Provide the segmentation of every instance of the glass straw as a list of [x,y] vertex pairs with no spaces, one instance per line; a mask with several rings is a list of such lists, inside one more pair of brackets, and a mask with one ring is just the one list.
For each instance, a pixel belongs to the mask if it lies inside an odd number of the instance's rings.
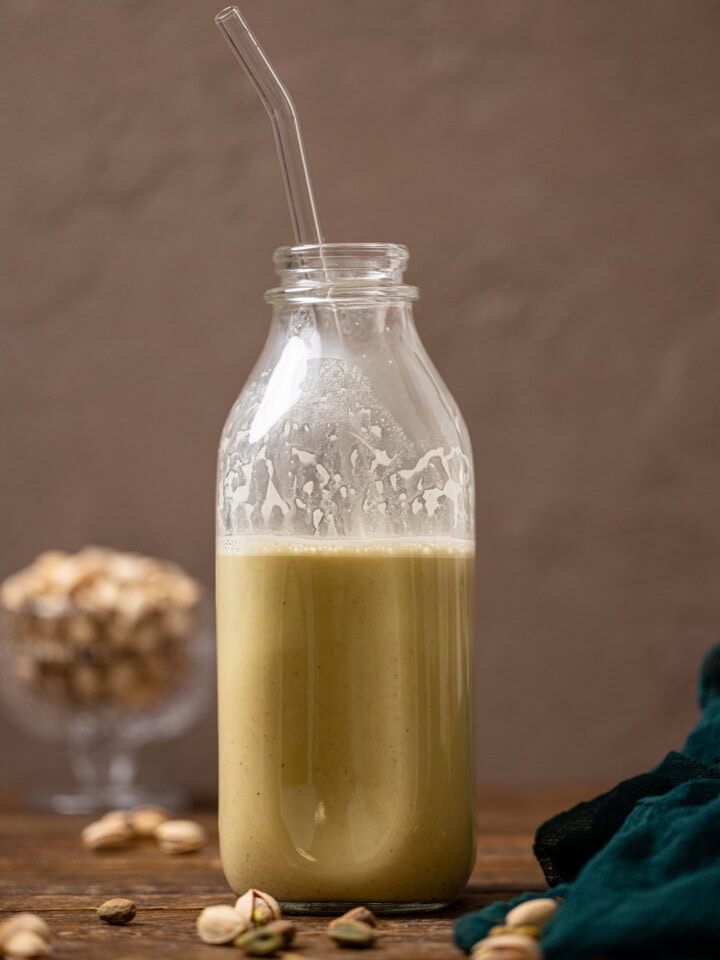
[[297,115],[292,99],[236,6],[230,6],[216,15],[215,22],[255,87],[271,119],[287,194],[297,244],[322,244],[323,240],[320,227]]

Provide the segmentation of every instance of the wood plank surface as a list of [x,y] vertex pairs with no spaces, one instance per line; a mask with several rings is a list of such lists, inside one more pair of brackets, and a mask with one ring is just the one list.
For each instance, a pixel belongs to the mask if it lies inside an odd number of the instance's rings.
[[[80,830],[90,819],[18,811],[0,813],[0,918],[25,909],[43,915],[53,929],[56,960],[163,960],[182,957],[188,960],[231,960],[245,955],[231,947],[210,947],[198,941],[194,923],[200,910],[208,904],[235,902],[223,876],[218,849],[216,816],[209,812],[195,816],[208,830],[209,842],[201,852],[169,858],[150,841],[128,850],[100,853],[85,850],[80,843]],[[498,899],[506,899],[523,890],[544,890],[544,878],[531,853],[533,830],[546,817],[593,793],[588,790],[528,793],[483,793],[478,802],[478,856],[473,875],[461,899],[449,909],[425,916],[409,915],[379,920],[380,938],[371,955],[381,960],[457,960],[462,956],[452,942],[452,922],[457,916]],[[348,952],[335,947],[325,934],[327,919],[297,917],[298,935],[291,951],[306,960],[347,960]],[[121,895],[133,899],[139,908],[136,920],[124,927],[112,927],[97,920],[94,909],[107,898]]]

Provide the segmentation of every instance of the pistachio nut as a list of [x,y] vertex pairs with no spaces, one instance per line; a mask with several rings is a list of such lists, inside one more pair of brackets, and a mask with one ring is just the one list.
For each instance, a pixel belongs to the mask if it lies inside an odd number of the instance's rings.
[[353,919],[339,920],[329,925],[328,935],[339,947],[360,949],[367,948],[373,945],[377,935],[374,929],[368,924],[362,921]]
[[233,941],[234,945],[240,947],[249,956],[258,957],[271,956],[284,947],[285,941],[283,934],[272,930],[266,925],[248,930]]
[[247,922],[229,905],[207,906],[200,914],[196,922],[196,928],[199,936],[205,943],[217,945],[228,944],[249,928]]
[[235,910],[247,921],[248,925],[261,926],[281,917],[282,913],[278,903],[272,896],[256,889],[251,888],[238,899],[235,905]]
[[132,830],[137,837],[153,837],[158,827],[171,818],[170,812],[161,807],[149,805],[137,806],[129,812],[128,817]]
[[12,936],[21,931],[34,933],[49,943],[51,936],[50,928],[42,918],[34,914],[25,912],[13,915],[0,924],[0,953],[2,953],[5,946]]
[[52,955],[53,950],[47,940],[30,930],[20,930],[10,936],[3,948],[3,953],[6,960],[38,960]]
[[295,937],[296,931],[296,927],[290,920],[284,919],[280,919],[272,921],[264,926],[263,929],[269,931],[280,934],[283,938],[283,946],[287,947],[291,945]]
[[373,927],[377,926],[377,921],[373,913],[366,906],[358,906],[348,911],[340,917],[330,922],[330,927],[341,922],[348,920],[357,920],[365,923]]
[[206,843],[206,832],[200,824],[189,820],[167,820],[156,827],[155,834],[160,850],[168,854],[182,854],[192,852],[201,848]]
[[129,899],[121,898],[114,898],[104,902],[96,911],[98,918],[109,924],[118,925],[123,925],[128,923],[133,920],[136,914],[137,910],[135,903]]
[[133,832],[124,813],[117,811],[113,811],[100,819],[90,824],[83,829],[81,836],[83,845],[88,849],[97,850],[118,849],[126,846],[133,840]]
[[514,927],[528,925],[534,926],[540,929],[549,921],[559,908],[558,902],[550,898],[540,898],[522,902],[507,913],[504,925]]
[[484,939],[475,944],[472,951],[472,960],[542,960],[543,953],[536,938],[515,934],[498,936],[491,936]]

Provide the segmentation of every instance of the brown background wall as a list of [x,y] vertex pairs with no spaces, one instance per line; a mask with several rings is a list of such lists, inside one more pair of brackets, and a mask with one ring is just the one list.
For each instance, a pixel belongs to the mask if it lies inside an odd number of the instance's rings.
[[[465,411],[475,444],[479,500],[478,776],[486,783],[605,781],[635,772],[678,744],[694,718],[693,681],[700,654],[720,636],[720,441],[717,430],[720,396],[720,3],[709,0],[544,0],[365,0],[361,2],[246,0],[244,10],[293,93],[301,114],[327,239],[405,241],[413,254],[408,278],[423,290],[416,318],[426,345]],[[291,237],[267,116],[213,27],[214,2],[4,0],[0,9],[0,256],[1,576],[27,562],[42,548],[99,542],[175,558],[211,585],[214,449],[223,418],[264,341],[273,249]],[[214,721],[210,715],[189,739],[145,752],[145,773],[157,781],[169,771],[207,793],[214,784]],[[2,719],[3,786],[60,775],[64,759],[50,746],[33,746]]]

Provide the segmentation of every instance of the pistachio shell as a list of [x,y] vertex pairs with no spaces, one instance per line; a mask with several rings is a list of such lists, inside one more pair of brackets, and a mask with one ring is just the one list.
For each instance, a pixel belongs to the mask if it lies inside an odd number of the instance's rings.
[[150,837],[154,836],[157,829],[160,825],[170,819],[170,812],[161,807],[149,805],[139,806],[130,811],[128,815],[130,825],[135,835],[139,837]]
[[557,911],[559,906],[556,900],[549,898],[540,898],[523,902],[508,912],[505,919],[505,925],[512,927],[530,925],[541,929]]
[[248,925],[261,926],[281,917],[282,913],[278,903],[272,896],[256,889],[251,888],[238,899],[235,905],[235,910],[247,921]]
[[532,937],[514,934],[494,936],[487,937],[474,945],[472,952],[472,960],[542,960],[543,954],[537,940]]
[[19,932],[32,932],[49,943],[51,936],[51,932],[47,923],[40,917],[31,913],[26,912],[13,915],[0,924],[0,953],[12,936]]
[[357,920],[365,923],[373,927],[377,926],[377,921],[373,913],[366,906],[358,906],[348,911],[340,917],[330,922],[330,927],[341,922],[348,920]]
[[537,926],[529,925],[510,926],[506,925],[498,925],[489,930],[487,936],[492,937],[511,934],[529,936],[540,939],[541,935],[541,931]]
[[23,571],[7,578],[0,586],[0,604],[10,611],[15,612],[20,610],[29,598],[30,593],[30,589],[27,576]]
[[201,848],[206,843],[206,832],[200,824],[189,820],[166,820],[155,829],[155,836],[162,851],[169,854],[182,854],[192,852]]
[[128,825],[129,822],[127,812],[121,809],[114,809],[106,812],[98,819],[105,823],[116,823],[122,825]]
[[118,849],[126,846],[133,840],[133,832],[124,814],[117,812],[112,812],[93,822],[84,828],[81,834],[82,843],[87,849],[97,850]]
[[12,935],[3,947],[4,955],[7,960],[38,960],[52,955],[53,950],[47,940],[30,930],[20,930]]
[[230,943],[247,929],[247,925],[243,918],[229,905],[207,906],[200,914],[196,922],[196,928],[199,936],[205,943],[219,945]]

